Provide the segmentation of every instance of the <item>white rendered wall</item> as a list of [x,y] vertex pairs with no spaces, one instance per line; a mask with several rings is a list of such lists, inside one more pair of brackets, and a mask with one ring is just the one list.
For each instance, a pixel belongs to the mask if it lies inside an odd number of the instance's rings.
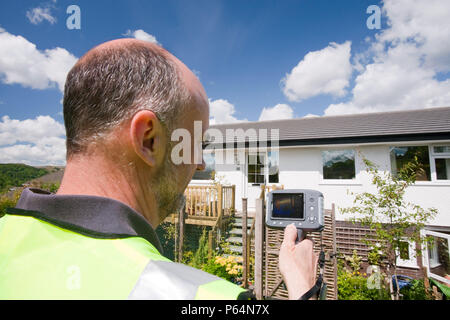
[[[370,178],[366,172],[358,151],[378,166],[380,171],[390,169],[389,145],[365,145],[367,146],[315,147],[280,148],[280,163],[279,184],[283,185],[285,189],[313,189],[322,192],[325,198],[325,208],[330,208],[333,202],[336,206],[336,220],[345,220],[350,217],[340,214],[339,208],[351,206],[354,198],[350,193],[371,192],[376,192],[375,188],[371,183]],[[431,224],[441,226],[450,226],[450,181],[445,182],[418,182],[407,190],[406,199],[425,208],[434,207],[440,212]],[[356,177],[352,180],[337,180],[331,181],[322,179],[322,151],[331,149],[355,149],[356,153],[355,170]],[[245,195],[245,190],[247,186],[245,174],[245,165],[236,166],[218,167],[216,173],[223,178],[224,183],[236,185],[236,207],[239,212],[242,208],[241,200]]]

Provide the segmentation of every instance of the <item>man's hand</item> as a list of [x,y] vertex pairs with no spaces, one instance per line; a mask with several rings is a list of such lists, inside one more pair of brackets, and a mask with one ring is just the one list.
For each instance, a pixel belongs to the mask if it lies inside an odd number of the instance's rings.
[[286,227],[284,235],[284,239],[280,249],[279,260],[279,268],[289,293],[289,299],[298,299],[305,293],[314,286],[316,279],[318,255],[313,252],[313,241],[306,239],[295,245],[295,243],[297,236],[297,228],[292,224]]

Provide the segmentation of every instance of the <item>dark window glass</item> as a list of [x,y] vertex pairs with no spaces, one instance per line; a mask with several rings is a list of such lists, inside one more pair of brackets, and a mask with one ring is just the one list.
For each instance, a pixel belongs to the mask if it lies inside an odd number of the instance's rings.
[[399,172],[404,166],[413,161],[415,156],[417,157],[419,163],[421,168],[416,172],[416,181],[431,181],[428,146],[409,146],[407,147],[392,147],[390,152],[391,162],[391,169],[393,174],[397,176]]
[[354,150],[348,149],[346,150],[336,150],[324,151],[322,152],[323,170],[323,179],[351,179],[355,178],[355,157]]
[[450,153],[450,146],[436,146],[432,149],[434,149],[434,153]]
[[409,243],[404,241],[401,241],[399,244],[399,250],[400,258],[403,260],[409,260]]
[[248,155],[248,166],[247,164],[248,172],[248,183],[256,183],[261,184],[265,183],[264,178],[264,168],[265,156],[262,154],[255,155],[257,154],[253,155]]
[[270,152],[268,153],[268,157],[269,163],[268,161],[269,175],[269,183],[279,183],[279,153],[277,152]]
[[449,180],[450,174],[450,159],[435,159],[435,163],[437,179],[440,180]]

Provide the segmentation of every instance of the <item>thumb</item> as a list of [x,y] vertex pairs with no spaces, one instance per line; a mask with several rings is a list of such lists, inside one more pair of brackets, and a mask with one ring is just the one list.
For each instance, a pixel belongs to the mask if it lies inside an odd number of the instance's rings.
[[283,243],[281,244],[292,246],[294,246],[297,238],[297,230],[294,224],[289,224],[285,229]]

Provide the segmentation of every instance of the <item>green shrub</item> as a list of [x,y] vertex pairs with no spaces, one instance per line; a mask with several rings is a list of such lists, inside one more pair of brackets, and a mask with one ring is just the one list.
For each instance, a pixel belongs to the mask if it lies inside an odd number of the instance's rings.
[[6,208],[10,208],[15,207],[18,200],[20,194],[18,193],[16,193],[12,199],[8,197],[4,196],[0,198],[0,217],[1,217],[6,214]]
[[338,289],[338,300],[386,300],[390,299],[389,294],[382,283],[380,289],[369,289],[367,283],[368,278],[358,272],[354,273],[349,272],[345,271],[340,271],[338,277],[337,281]]
[[411,286],[407,288],[405,287],[400,290],[400,294],[403,296],[402,300],[429,300],[429,298],[427,295],[426,289],[424,285],[424,281],[415,279],[411,281]]

